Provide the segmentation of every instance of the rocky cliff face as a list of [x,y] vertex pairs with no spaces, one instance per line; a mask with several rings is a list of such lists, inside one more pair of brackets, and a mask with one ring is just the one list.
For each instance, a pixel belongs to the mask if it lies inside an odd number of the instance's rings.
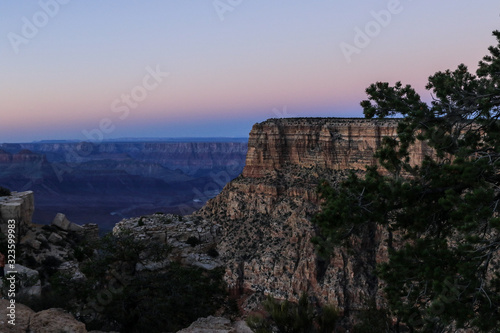
[[240,142],[236,139],[233,143],[229,139],[223,142],[105,142],[100,144],[87,142],[71,143],[39,143],[5,144],[0,145],[0,163],[4,160],[9,161],[14,158],[9,152],[19,152],[17,157],[22,159],[19,150],[27,150],[46,155],[48,160],[52,162],[77,163],[82,163],[99,159],[103,159],[118,161],[132,158],[140,161],[158,164],[172,170],[178,169],[189,175],[217,170],[225,170],[229,168],[238,168],[243,165],[248,144]]
[[8,220],[15,220],[16,241],[20,239],[32,225],[32,217],[34,210],[34,196],[32,191],[27,191],[25,192],[13,192],[11,196],[0,197],[0,232],[6,236],[8,233]]
[[[222,225],[222,239],[218,246],[223,261],[227,263],[226,280],[230,286],[236,289],[267,293],[279,298],[297,299],[304,291],[315,297],[322,303],[331,303],[347,312],[363,307],[369,300],[381,301],[380,283],[372,272],[377,263],[387,259],[387,249],[384,241],[386,231],[375,228],[366,231],[363,237],[356,240],[352,250],[340,249],[327,261],[317,257],[311,239],[316,233],[310,218],[318,211],[320,204],[317,192],[318,183],[324,179],[334,184],[347,175],[349,170],[364,170],[366,166],[375,164],[374,153],[384,136],[396,135],[397,120],[338,119],[334,118],[301,118],[297,119],[273,119],[254,125],[250,134],[246,164],[242,174],[226,186],[220,195],[210,201],[197,214]],[[415,147],[411,157],[417,162],[426,151],[425,147]]]

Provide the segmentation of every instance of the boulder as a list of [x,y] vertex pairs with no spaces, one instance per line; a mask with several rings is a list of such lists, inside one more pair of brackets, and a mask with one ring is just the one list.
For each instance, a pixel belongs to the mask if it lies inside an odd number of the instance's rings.
[[233,323],[227,318],[210,316],[205,318],[200,318],[194,322],[189,326],[189,327],[177,332],[180,333],[252,333],[252,330],[247,326],[245,322],[241,321]]
[[88,241],[94,241],[98,240],[99,236],[99,229],[97,224],[91,223],[87,223],[89,224],[85,224],[82,226],[84,230],[85,239]]
[[58,213],[55,217],[52,222],[52,225],[56,226],[61,229],[67,231],[71,223],[66,217],[64,214],[60,213]]
[[79,232],[83,232],[86,230],[83,227],[77,224],[73,223],[70,222],[69,226],[68,227],[68,231]]
[[16,295],[17,297],[36,298],[41,297],[41,293],[42,289],[38,271],[28,268],[19,264],[15,264],[13,268],[6,266],[5,269],[5,273],[9,275],[9,272],[17,272],[16,277],[16,282],[18,282],[20,287]]
[[48,241],[46,237],[41,233],[39,233],[36,238],[38,241],[42,242],[46,242]]
[[15,326],[8,323],[9,318],[7,317],[8,311],[7,307],[11,305],[8,299],[0,299],[0,332],[11,333],[23,333],[28,332],[30,320],[35,313],[32,309],[22,304],[18,303],[15,304]]
[[37,234],[30,230],[21,238],[20,243],[22,245],[26,245],[38,250],[40,248],[41,244],[42,243],[38,240],[37,239]]
[[83,232],[84,228],[81,226],[77,224],[71,222],[66,218],[65,214],[59,213],[58,212],[52,222],[52,225],[56,226],[61,229],[65,231]]
[[37,313],[32,316],[29,329],[30,329],[30,332],[37,333],[51,333],[56,332],[79,333],[88,333],[83,323],[78,321],[70,314],[61,309],[49,309]]
[[16,240],[19,240],[28,230],[32,224],[32,217],[34,210],[34,196],[32,191],[28,191],[24,192],[12,192],[11,196],[0,197],[0,232],[6,234],[8,227],[8,220],[12,219],[16,221]]
[[52,243],[57,243],[63,240],[63,237],[56,233],[51,233],[48,239],[49,242]]

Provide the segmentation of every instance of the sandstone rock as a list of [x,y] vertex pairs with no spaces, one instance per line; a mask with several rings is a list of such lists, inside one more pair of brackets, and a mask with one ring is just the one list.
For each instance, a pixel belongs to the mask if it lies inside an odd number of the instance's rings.
[[58,234],[54,232],[52,233],[51,233],[48,239],[48,240],[50,243],[54,243],[54,244],[59,242],[63,240],[63,237]]
[[5,299],[0,299],[0,332],[11,333],[23,333],[28,332],[30,320],[35,313],[32,309],[22,304],[18,303],[15,304],[15,324],[14,326],[8,323],[9,317],[6,315],[11,311],[6,308],[10,305],[9,300]]
[[165,267],[169,264],[169,261],[167,260],[159,262],[153,262],[149,261],[142,263],[137,263],[135,269],[137,271],[155,271],[161,269]]
[[49,241],[47,239],[44,235],[45,234],[39,233],[36,237],[37,240],[41,242],[45,242]]
[[5,197],[0,197],[0,232],[7,234],[7,222],[12,219],[16,221],[16,240],[20,240],[23,235],[25,234],[32,224],[32,217],[34,210],[34,196],[32,191],[28,191],[24,192],[12,192],[11,196]]
[[61,229],[65,231],[68,231],[79,232],[83,233],[85,229],[81,226],[77,224],[73,223],[68,220],[64,214],[58,212],[52,222],[52,225],[56,226]]
[[239,321],[233,324],[229,319],[221,317],[216,317],[210,316],[206,318],[200,318],[189,326],[189,327],[182,330],[178,331],[178,333],[250,333],[253,331],[243,321]]
[[[277,298],[296,300],[305,292],[315,297],[322,303],[328,303],[347,311],[363,308],[367,299],[383,300],[382,286],[373,272],[376,264],[387,260],[386,230],[379,228],[368,230],[354,245],[351,254],[344,249],[339,249],[327,262],[318,257],[311,241],[316,232],[310,218],[321,208],[317,190],[320,180],[327,180],[334,185],[344,178],[351,169],[361,172],[368,166],[377,164],[373,155],[384,136],[396,135],[397,120],[340,119],[336,118],[289,118],[284,119],[273,119],[254,125],[250,134],[246,162],[242,175],[230,182],[216,198],[212,199],[194,215],[221,223],[221,235],[217,247],[220,257],[227,267],[224,277],[230,288],[240,291],[247,290],[269,294]],[[411,160],[415,163],[420,162],[424,155],[433,153],[426,147],[418,145],[411,148]]]
[[22,245],[26,245],[38,250],[40,248],[41,244],[42,243],[38,240],[37,239],[37,234],[30,230],[21,238],[20,243]]
[[97,224],[92,223],[88,223],[83,225],[85,239],[88,241],[94,241],[98,239],[99,237],[99,229]]
[[84,232],[84,228],[83,227],[79,225],[74,223],[70,223],[68,227],[68,231],[79,232]]
[[65,215],[61,213],[57,213],[55,217],[52,222],[52,225],[59,227],[61,229],[66,231],[69,230],[69,229],[71,222],[67,219]]
[[41,297],[41,293],[42,289],[38,271],[28,268],[19,264],[15,264],[12,269],[8,264],[5,268],[5,273],[9,275],[9,272],[16,272],[16,282],[18,282],[20,287],[16,295],[19,297],[37,298]]
[[49,309],[37,313],[32,316],[30,323],[30,332],[37,333],[51,333],[56,332],[79,333],[88,333],[83,323],[78,321],[70,314],[61,309]]
[[[383,119],[329,118],[288,118],[284,119],[272,119],[254,125],[250,133],[245,167],[243,171],[243,177],[261,177],[278,171],[286,165],[294,165],[304,168],[316,167],[333,170],[364,170],[367,166],[376,165],[376,160],[373,155],[380,144],[384,136],[395,137],[398,121],[394,119]],[[418,144],[412,148],[411,153],[414,162],[419,162],[424,154],[431,152],[428,148]]]
[[[214,246],[221,227],[207,220],[198,220],[198,218],[190,216],[184,216],[183,221],[177,220],[173,214],[156,214],[154,215],[137,218],[124,219],[116,224],[113,229],[113,234],[117,235],[125,231],[131,232],[137,240],[162,244],[167,244],[173,248],[166,259],[162,259],[158,261],[152,261],[147,253],[140,253],[140,261],[136,266],[136,270],[140,271],[147,270],[152,271],[162,269],[172,261],[205,269],[210,270],[221,266],[221,261],[208,255],[208,250]],[[193,247],[186,242],[191,237],[195,237],[200,240],[200,244]],[[140,227],[138,221],[143,221]]]

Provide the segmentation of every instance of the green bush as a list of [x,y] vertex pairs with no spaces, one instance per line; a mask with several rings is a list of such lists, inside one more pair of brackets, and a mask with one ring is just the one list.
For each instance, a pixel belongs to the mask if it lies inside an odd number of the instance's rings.
[[260,314],[252,314],[247,317],[246,320],[247,325],[256,333],[272,333],[272,326],[269,320],[262,315]]
[[389,330],[392,325],[392,321],[387,310],[377,308],[373,301],[367,309],[361,311],[358,316],[359,323],[358,323],[352,328],[356,332],[364,333],[377,332],[385,332]]
[[[141,242],[134,239],[133,235],[126,232],[117,235],[107,234],[96,246],[97,254],[83,264],[81,270],[87,276],[87,285],[80,285],[77,293],[79,302],[89,304],[95,303],[99,311],[83,311],[79,319],[85,322],[88,329],[101,329],[125,332],[152,332],[177,331],[199,318],[211,315],[225,302],[226,290],[222,278],[223,272],[220,268],[210,271],[173,264],[160,271],[135,271],[135,266],[139,261],[139,253],[147,253],[148,258],[155,261],[164,259],[171,247],[166,244]],[[103,295],[109,295],[105,302],[99,302]]]
[[281,302],[269,297],[263,304],[265,309],[269,314],[267,317],[262,315],[255,315],[247,317],[247,324],[256,332],[265,333],[274,331],[273,328],[281,333],[328,333],[333,332],[337,323],[340,318],[339,311],[332,306],[316,307],[310,303],[306,294],[303,294],[300,298],[298,303],[293,303],[286,300]]

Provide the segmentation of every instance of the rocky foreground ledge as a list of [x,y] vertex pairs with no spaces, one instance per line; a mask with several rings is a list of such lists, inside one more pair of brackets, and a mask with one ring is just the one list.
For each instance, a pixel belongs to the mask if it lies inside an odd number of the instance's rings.
[[171,251],[166,259],[161,262],[153,262],[143,258],[136,268],[137,271],[161,269],[173,261],[186,265],[194,266],[209,270],[219,267],[223,264],[218,258],[218,254],[215,249],[215,244],[220,233],[220,225],[211,222],[194,216],[183,216],[159,213],[152,215],[125,219],[116,224],[112,231],[115,235],[125,232],[129,232],[139,241],[155,242],[163,244],[167,244],[171,247]]
[[32,217],[34,210],[34,196],[33,191],[26,191],[24,192],[14,192],[9,196],[0,197],[0,232],[5,235],[7,235],[7,220],[16,220],[16,240],[19,240],[20,235],[24,234],[32,224]]

